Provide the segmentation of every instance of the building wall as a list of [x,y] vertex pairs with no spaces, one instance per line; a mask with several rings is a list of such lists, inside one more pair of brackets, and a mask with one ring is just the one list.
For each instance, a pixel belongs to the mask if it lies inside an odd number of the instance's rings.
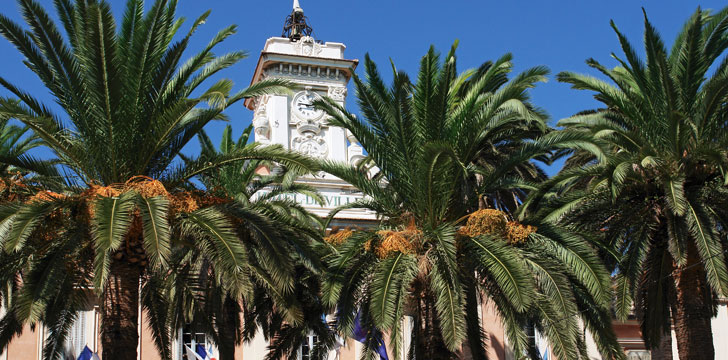
[[[508,342],[502,325],[494,305],[486,300],[480,307],[483,328],[487,336],[486,341],[489,360],[504,360],[512,358],[512,354],[508,350]],[[27,325],[22,334],[13,340],[4,353],[0,354],[0,360],[40,360],[42,356],[42,348],[45,334],[42,328],[33,330]],[[728,305],[724,299],[718,310],[718,316],[712,320],[712,326],[716,359],[728,359]],[[634,321],[616,322],[612,325],[625,351],[644,349],[638,322]],[[145,316],[142,312],[141,318],[140,341],[138,350],[139,360],[156,360],[160,359],[154,344],[151,332],[147,326]],[[241,345],[236,350],[236,359],[249,360],[262,359],[266,354],[269,343],[265,340],[263,336],[259,335],[252,342]],[[101,352],[98,330],[99,319],[97,313],[89,311],[86,318],[87,344],[91,350]],[[344,346],[339,349],[338,359],[336,353],[332,353],[328,360],[358,360],[363,345],[352,339],[347,339]],[[590,360],[601,360],[592,338],[587,333],[587,343]],[[411,325],[408,317],[404,324],[404,341],[402,354],[406,354],[409,339],[408,335]],[[678,360],[676,342],[673,337],[673,349],[674,359]],[[180,359],[181,355],[174,350],[175,359]],[[391,346],[387,346],[392,359]],[[556,360],[553,354],[549,360]],[[389,343],[387,335],[384,342]]]
[[712,327],[716,359],[728,359],[728,299],[723,299],[722,304],[718,309],[718,316],[712,320]]
[[486,301],[481,306],[481,317],[484,331],[487,337],[486,339],[487,353],[488,359],[492,359],[505,360],[507,348],[506,341],[505,331],[494,304],[492,302]]
[[244,343],[241,347],[242,359],[246,360],[253,359],[263,359],[267,353],[267,350],[269,343],[264,337],[261,329],[259,328],[256,335],[252,341],[248,343]]
[[8,360],[40,360],[42,355],[42,343],[43,333],[42,329],[36,328],[34,332],[28,325],[24,329],[23,333],[12,341],[6,351],[5,355]]
[[[712,319],[712,324],[713,340],[716,359],[720,360],[724,359],[728,359],[728,323],[728,299],[723,299],[720,303],[717,316]],[[646,350],[643,342],[641,338],[641,332],[639,323],[635,320],[631,320],[626,322],[614,322],[613,326],[620,343],[628,354],[632,351]],[[590,336],[587,336],[587,341],[589,356],[589,360],[602,360],[598,352],[596,346]],[[673,360],[679,360],[675,330],[672,332]]]
[[147,325],[145,313],[141,311],[140,316],[141,319],[140,324],[140,338],[138,352],[140,359],[147,360],[161,360],[161,359],[155,346],[151,331]]

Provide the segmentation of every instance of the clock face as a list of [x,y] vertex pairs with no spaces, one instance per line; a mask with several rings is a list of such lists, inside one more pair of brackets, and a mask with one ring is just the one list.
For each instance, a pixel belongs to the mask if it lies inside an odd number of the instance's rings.
[[311,91],[305,91],[299,93],[294,97],[293,102],[293,107],[297,114],[301,117],[308,120],[311,119],[316,119],[323,115],[323,111],[314,107],[313,104],[314,101],[320,98],[317,94]]

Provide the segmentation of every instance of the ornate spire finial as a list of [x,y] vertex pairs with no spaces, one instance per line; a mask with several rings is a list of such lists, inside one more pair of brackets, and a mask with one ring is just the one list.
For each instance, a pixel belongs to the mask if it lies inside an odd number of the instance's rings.
[[295,42],[304,36],[311,36],[314,30],[307,24],[307,19],[304,15],[304,12],[300,5],[299,0],[294,0],[292,13],[287,17],[284,26],[282,37],[286,37]]

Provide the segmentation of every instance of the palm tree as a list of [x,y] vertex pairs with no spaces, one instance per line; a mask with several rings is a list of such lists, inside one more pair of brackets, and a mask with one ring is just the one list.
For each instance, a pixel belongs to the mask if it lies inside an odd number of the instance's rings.
[[[458,75],[454,47],[442,62],[433,47],[422,59],[416,83],[412,83],[406,73],[394,71],[391,88],[385,85],[374,63],[366,57],[366,82],[354,76],[358,102],[364,118],[359,119],[329,99],[317,102],[331,116],[330,123],[350,130],[360,142],[379,171],[373,176],[347,165],[327,163],[322,168],[359,188],[367,196],[362,200],[348,205],[376,210],[382,219],[374,230],[340,231],[326,238],[331,245],[329,276],[324,288],[324,302],[337,312],[337,329],[345,335],[351,335],[357,312],[363,325],[390,334],[392,352],[399,358],[402,345],[402,320],[409,314],[414,321],[410,354],[417,358],[454,359],[465,341],[474,359],[485,359],[482,325],[477,308],[484,298],[495,303],[516,353],[525,355],[528,347],[523,327],[532,323],[547,336],[558,358],[576,359],[585,357],[585,347],[577,321],[578,314],[594,335],[606,359],[624,357],[611,329],[602,324],[609,319],[607,308],[610,300],[609,276],[589,243],[577,235],[530,217],[516,223],[511,214],[520,193],[534,187],[517,173],[531,167],[530,160],[560,146],[581,145],[581,134],[550,134],[542,114],[529,103],[527,90],[546,77],[547,71],[543,66],[529,69],[509,81],[507,77],[512,69],[510,54]],[[377,331],[369,331],[366,340],[367,356],[374,357],[378,344]]]
[[616,273],[615,286],[617,290],[616,311],[618,318],[625,319],[630,313],[633,305],[642,323],[643,335],[648,345],[657,348],[674,325],[680,359],[714,359],[711,322],[717,297],[728,295],[728,273],[725,254],[728,249],[725,239],[726,215],[727,152],[728,136],[725,131],[728,109],[725,105],[728,92],[728,60],[719,60],[728,46],[728,7],[714,14],[699,9],[689,18],[669,52],[645,14],[645,42],[646,62],[640,59],[626,37],[612,24],[621,44],[625,59],[615,57],[620,65],[611,70],[591,58],[587,63],[610,80],[604,81],[589,76],[565,72],[559,74],[558,79],[580,89],[592,91],[605,108],[579,114],[559,122],[570,133],[588,134],[611,150],[607,158],[597,159],[585,152],[578,152],[561,174],[550,180],[546,188],[562,194],[549,218],[602,234],[617,256],[610,263]]
[[[43,174],[46,181],[50,180],[50,176],[58,176],[53,161],[41,160],[30,154],[31,150],[42,144],[39,138],[26,126],[19,126],[11,122],[10,118],[0,118],[0,199],[10,200],[30,191],[29,186],[40,180],[38,175]],[[25,177],[32,174],[35,179],[29,179]]]
[[[62,35],[43,7],[35,0],[18,0],[29,30],[0,15],[0,33],[19,49],[29,67],[53,95],[59,112],[4,80],[0,83],[17,98],[0,100],[0,117],[19,120],[33,131],[56,156],[64,173],[65,186],[48,182],[35,196],[0,206],[0,243],[7,255],[16,261],[8,263],[8,280],[16,287],[0,329],[0,347],[4,347],[23,324],[44,324],[49,329],[44,358],[57,358],[78,306],[93,291],[100,299],[102,348],[106,358],[135,360],[138,335],[139,290],[154,294],[148,273],[164,271],[177,249],[193,249],[215,263],[215,280],[237,295],[252,287],[246,264],[251,256],[244,251],[232,220],[222,209],[228,201],[194,189],[189,179],[225,164],[248,159],[271,159],[301,173],[314,166],[308,159],[274,146],[265,148],[255,145],[214,158],[179,160],[180,151],[211,121],[224,119],[223,110],[244,98],[282,89],[287,83],[272,80],[232,94],[232,81],[222,79],[205,88],[200,87],[209,78],[246,57],[241,51],[215,56],[212,49],[236,31],[235,25],[221,30],[201,51],[185,61],[181,60],[193,34],[205,21],[209,12],[196,19],[187,33],[177,37],[183,22],[175,17],[176,1],[156,0],[145,14],[143,0],[129,0],[119,31],[107,1],[59,0],[53,1],[66,34]],[[168,358],[168,349],[160,348],[163,357]],[[161,335],[165,329],[155,329]]]
[[[250,160],[225,165],[198,177],[212,195],[232,200],[220,210],[236,218],[236,232],[241,235],[241,244],[250,256],[248,267],[252,276],[256,279],[246,297],[240,298],[234,293],[212,280],[209,274],[214,273],[214,263],[191,249],[184,249],[170,272],[162,274],[172,300],[168,304],[163,297],[150,298],[151,308],[160,309],[159,319],[164,318],[166,309],[175,311],[169,328],[178,329],[187,324],[194,326],[197,332],[206,332],[216,344],[221,359],[233,359],[235,346],[256,336],[260,327],[266,339],[271,339],[272,348],[266,358],[276,359],[285,353],[291,359],[312,328],[324,340],[333,343],[333,334],[327,327],[321,316],[324,312],[319,300],[321,263],[313,250],[321,240],[321,219],[311,214],[291,199],[294,194],[310,196],[320,204],[324,201],[314,188],[293,181],[300,175],[268,160]],[[253,129],[251,124],[235,142],[230,125],[224,129],[218,150],[204,131],[198,135],[201,149],[200,160],[217,158],[242,151],[258,144],[247,142]],[[285,282],[275,279],[286,278]]]
[[36,159],[29,154],[29,151],[41,145],[38,137],[31,133],[30,129],[26,126],[20,126],[10,123],[10,119],[0,119],[0,177],[7,179],[14,175],[20,175],[27,174],[29,169],[45,163]]

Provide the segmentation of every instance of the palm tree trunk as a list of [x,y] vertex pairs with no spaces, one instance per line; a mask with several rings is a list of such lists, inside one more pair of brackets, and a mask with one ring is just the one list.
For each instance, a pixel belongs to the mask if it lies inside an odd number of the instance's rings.
[[424,296],[422,296],[418,302],[418,318],[415,325],[418,326],[416,344],[416,359],[447,360],[458,359],[457,355],[451,352],[444,343],[440,329],[440,325],[437,316],[435,305],[435,297],[429,291],[425,291]]
[[654,346],[650,349],[651,355],[651,360],[673,360],[672,345],[672,337],[670,332],[662,335],[660,342]]
[[127,360],[137,360],[138,332],[139,300],[139,283],[142,269],[138,266],[123,260],[112,260],[108,282],[103,297],[101,332],[101,342],[104,359]]
[[710,295],[707,291],[708,287],[706,273],[702,265],[695,245],[689,241],[687,265],[676,276],[676,301],[674,321],[679,358],[683,360],[711,360],[715,358],[711,325],[712,311]]
[[240,310],[234,300],[227,295],[223,303],[223,311],[222,316],[218,325],[220,340],[220,344],[218,344],[219,360],[235,360],[235,349],[239,342],[238,323],[235,318],[240,316]]

